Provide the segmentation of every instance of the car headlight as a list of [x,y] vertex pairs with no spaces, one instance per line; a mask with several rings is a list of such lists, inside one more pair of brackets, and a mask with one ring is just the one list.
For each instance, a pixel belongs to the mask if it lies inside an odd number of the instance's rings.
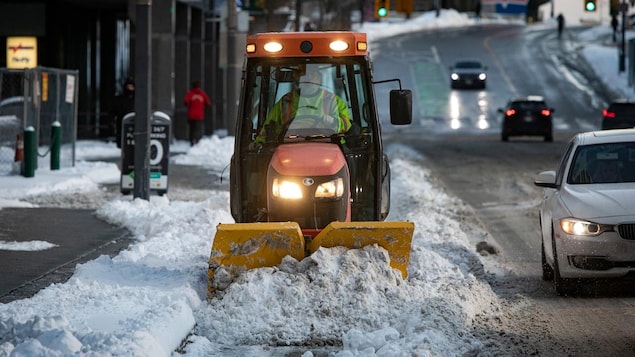
[[609,225],[603,225],[588,221],[571,218],[564,218],[560,220],[560,225],[563,231],[568,234],[582,236],[597,236],[601,234],[606,231],[610,231],[613,227]]
[[486,74],[484,73],[480,73],[478,77],[480,81],[481,79],[482,81],[486,79]]
[[315,194],[315,198],[339,198],[343,196],[344,192],[344,187],[343,180],[341,177],[321,184],[316,188]]
[[272,186],[272,195],[277,198],[288,199],[302,199],[302,191],[297,183],[287,180],[280,179],[274,178]]
[[451,75],[451,79],[453,80],[457,80],[459,79],[459,75],[456,73],[452,73]]

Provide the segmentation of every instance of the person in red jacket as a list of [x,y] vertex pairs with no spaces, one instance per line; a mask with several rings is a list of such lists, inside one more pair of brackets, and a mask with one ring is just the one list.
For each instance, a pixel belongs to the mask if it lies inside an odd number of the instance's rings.
[[211,102],[208,96],[200,87],[200,81],[193,81],[191,88],[186,94],[184,100],[185,105],[188,107],[187,117],[189,128],[189,135],[191,146],[196,145],[204,133],[204,115],[205,107],[210,105]]

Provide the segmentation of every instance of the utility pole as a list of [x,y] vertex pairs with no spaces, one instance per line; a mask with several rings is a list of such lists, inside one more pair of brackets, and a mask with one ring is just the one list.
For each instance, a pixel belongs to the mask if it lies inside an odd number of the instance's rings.
[[135,72],[137,77],[136,81],[135,98],[134,139],[134,187],[133,191],[134,197],[149,200],[150,192],[150,135],[149,133],[151,125],[151,98],[150,94],[151,82],[151,31],[152,27],[151,20],[151,0],[136,0],[136,19]]
[[628,3],[623,0],[620,4],[620,11],[622,14],[621,42],[619,54],[619,73],[625,72],[625,43],[626,41],[625,36],[626,18],[626,14],[628,10]]
[[302,0],[296,0],[295,17],[295,31],[300,31],[301,22],[300,19],[302,7]]
[[550,0],[551,5],[550,14],[551,18],[554,18],[554,0]]
[[240,73],[241,69],[238,61],[236,52],[237,34],[237,22],[236,0],[227,0],[228,9],[227,18],[227,37],[227,69],[226,78],[227,100],[227,113],[225,121],[227,125],[228,134],[232,137],[235,133],[235,121],[237,118],[238,95],[240,79]]

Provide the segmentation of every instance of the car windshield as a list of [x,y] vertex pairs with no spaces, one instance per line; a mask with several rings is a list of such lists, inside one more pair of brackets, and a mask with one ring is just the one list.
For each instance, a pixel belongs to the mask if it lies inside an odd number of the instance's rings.
[[482,66],[479,62],[473,61],[468,61],[464,62],[460,62],[456,63],[455,68],[468,69],[477,69],[482,67]]
[[635,142],[621,142],[619,143],[614,143],[580,146],[575,153],[571,166],[567,182],[571,184],[621,183],[624,182],[635,182]]
[[532,101],[517,101],[512,103],[511,107],[516,109],[523,110],[538,110],[546,107],[546,105],[544,102]]

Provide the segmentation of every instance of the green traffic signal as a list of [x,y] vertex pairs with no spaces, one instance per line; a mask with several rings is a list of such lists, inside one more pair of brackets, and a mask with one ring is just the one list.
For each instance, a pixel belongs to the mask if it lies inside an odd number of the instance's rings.
[[590,12],[596,11],[596,1],[594,0],[588,0],[586,1],[585,2],[585,11]]
[[387,9],[384,7],[380,7],[377,11],[377,15],[380,17],[385,17],[387,14]]

